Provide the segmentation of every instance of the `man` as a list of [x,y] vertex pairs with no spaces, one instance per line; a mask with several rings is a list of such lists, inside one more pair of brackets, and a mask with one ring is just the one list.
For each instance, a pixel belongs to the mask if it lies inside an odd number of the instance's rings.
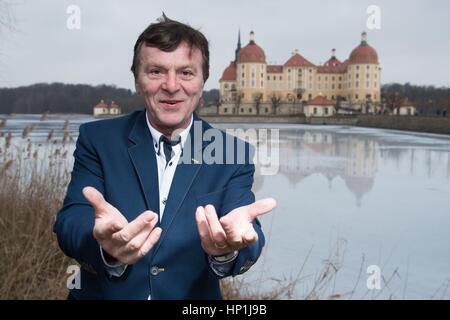
[[[256,216],[269,212],[276,206],[274,199],[255,200],[251,188],[253,181],[254,165],[250,163],[251,153],[246,154],[244,164],[236,160],[232,164],[204,163],[202,156],[210,143],[202,140],[203,133],[212,128],[195,115],[194,111],[200,101],[204,84],[209,75],[209,53],[207,40],[200,32],[184,24],[168,19],[164,16],[163,20],[148,27],[139,37],[135,45],[132,68],[137,92],[146,101],[146,109],[119,118],[93,122],[81,125],[74,155],[75,161],[71,179],[62,209],[58,212],[54,228],[61,249],[81,264],[81,289],[71,289],[69,298],[78,299],[222,299],[218,279],[240,274],[246,271],[256,262],[264,245],[264,236]],[[223,147],[216,154],[232,152],[234,160],[240,155],[236,146],[229,150]],[[201,152],[191,155],[192,148],[199,140]],[[246,143],[246,152],[251,150]],[[231,138],[221,133],[224,138]]]

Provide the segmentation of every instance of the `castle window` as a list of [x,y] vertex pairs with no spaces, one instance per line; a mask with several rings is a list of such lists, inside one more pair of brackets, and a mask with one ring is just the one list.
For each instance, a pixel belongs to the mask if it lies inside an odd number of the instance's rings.
[[366,88],[369,88],[369,81],[367,81],[366,84]]
[[241,85],[243,88],[245,85],[245,84],[244,80],[242,80]]
[[359,73],[356,73],[356,79],[360,78],[359,77]]
[[288,69],[288,73],[292,72],[291,71],[291,69]]
[[324,109],[324,114],[328,115],[326,114],[328,114],[328,109],[326,106]]
[[338,86],[338,89],[342,89],[342,85],[340,83]]
[[270,78],[271,77],[267,76],[267,80],[270,80]]
[[241,76],[244,78],[245,77],[245,73],[243,72]]
[[333,81],[335,81],[335,77],[333,75],[332,80]]
[[282,76],[281,77],[280,75],[279,80],[282,80]]
[[357,88],[359,88],[359,81],[356,81],[355,86]]
[[359,65],[356,65],[356,70],[359,70]]
[[251,108],[249,108],[249,112],[251,113],[253,109]]
[[276,80],[276,76],[273,76],[273,80]]
[[224,84],[224,88],[227,89],[228,89],[228,84]]
[[317,107],[313,108],[313,114],[317,114],[317,108],[315,108]]
[[309,72],[312,73],[312,69],[309,69]]
[[342,79],[341,75],[339,78],[339,81],[343,80]]
[[359,99],[359,95],[357,94],[355,94],[355,99]]
[[268,108],[265,108],[265,113],[268,113]]
[[224,113],[227,113],[228,112],[228,108],[224,108]]

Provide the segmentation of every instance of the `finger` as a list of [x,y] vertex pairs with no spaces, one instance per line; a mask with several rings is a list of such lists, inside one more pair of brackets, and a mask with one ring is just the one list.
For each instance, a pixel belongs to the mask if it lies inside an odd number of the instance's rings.
[[220,223],[215,209],[213,205],[207,205],[205,208],[205,214],[207,221],[209,225],[209,228],[212,240],[218,247],[223,247],[227,245],[225,232]]
[[98,219],[100,220],[96,220],[94,227],[94,235],[96,239],[105,239],[110,237],[115,233],[121,230],[126,224],[122,220],[118,219],[109,219],[105,221],[105,219]]
[[141,258],[145,256],[153,247],[156,244],[159,239],[162,232],[162,228],[158,227],[154,229],[153,229],[148,237],[138,252],[138,258]]
[[269,212],[275,208],[277,204],[275,199],[271,198],[266,198],[257,201],[252,204],[251,203],[248,207],[248,211],[251,219],[252,220],[258,216],[262,215]]
[[200,206],[200,207],[197,208],[196,215],[196,221],[200,238],[202,242],[203,243],[212,244],[211,233],[209,225],[206,217],[204,208]]
[[145,211],[135,219],[129,223],[121,230],[113,235],[114,240],[122,244],[126,244],[138,234],[139,234],[142,229],[149,227],[152,220],[157,219],[157,215],[150,211]]
[[93,187],[88,186],[88,187],[83,188],[82,192],[85,197],[88,201],[93,207],[96,213],[96,216],[107,211],[107,203],[103,196],[98,190]]
[[143,245],[148,238],[151,232],[155,226],[157,222],[157,219],[153,219],[148,226],[148,229],[146,226],[124,246],[123,247],[121,251],[121,254],[126,254],[135,253],[139,250],[140,250]]
[[252,226],[243,236],[242,239],[244,244],[245,243],[247,245],[255,243],[258,239],[258,235],[256,231],[255,231]]

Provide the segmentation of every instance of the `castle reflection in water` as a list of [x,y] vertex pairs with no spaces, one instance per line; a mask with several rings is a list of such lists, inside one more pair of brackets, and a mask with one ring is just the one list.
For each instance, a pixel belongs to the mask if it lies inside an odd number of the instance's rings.
[[[328,182],[328,187],[332,188],[333,182],[338,176],[344,181],[347,189],[353,193],[357,206],[360,207],[364,196],[370,192],[374,186],[377,173],[378,164],[379,160],[393,161],[397,166],[405,165],[404,160],[408,158],[406,164],[411,173],[414,174],[416,158],[415,149],[417,142],[404,141],[401,148],[396,148],[397,142],[377,136],[363,135],[357,132],[352,133],[346,130],[334,130],[330,127],[329,129],[283,129],[280,133],[279,151],[280,157],[279,169],[277,174],[285,176],[293,187],[311,175],[318,174],[326,178]],[[450,174],[450,155],[447,150],[426,149],[425,163],[429,176],[434,174],[443,175],[449,180]],[[255,193],[261,190],[266,176],[261,174],[261,169],[257,166],[253,189]],[[259,141],[259,145],[264,142],[270,151],[270,144],[266,141]],[[444,172],[433,170],[434,167],[444,168]]]

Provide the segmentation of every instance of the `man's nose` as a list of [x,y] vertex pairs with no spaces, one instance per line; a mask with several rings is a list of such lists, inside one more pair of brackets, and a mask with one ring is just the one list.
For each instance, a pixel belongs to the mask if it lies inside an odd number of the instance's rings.
[[165,80],[162,85],[162,88],[166,91],[170,93],[174,93],[178,91],[179,89],[179,84],[176,73],[174,72],[168,72],[167,76]]

